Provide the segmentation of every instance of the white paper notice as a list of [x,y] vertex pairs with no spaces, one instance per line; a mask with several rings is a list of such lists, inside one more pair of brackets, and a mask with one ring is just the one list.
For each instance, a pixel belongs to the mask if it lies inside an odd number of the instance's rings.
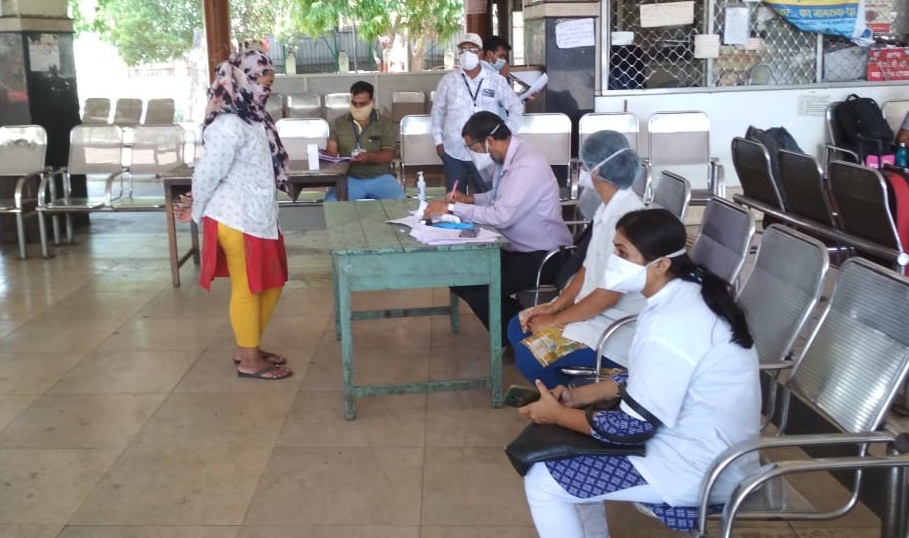
[[720,36],[716,34],[703,34],[694,36],[694,57],[703,59],[708,58],[719,58]]
[[563,49],[595,46],[595,38],[594,19],[590,18],[573,20],[557,23],[555,30],[557,47]]
[[726,5],[725,10],[724,29],[723,42],[727,45],[743,45],[747,43],[750,35],[750,15],[749,8],[744,5]]
[[633,44],[634,38],[634,32],[626,31],[613,31],[611,34],[611,44],[614,46],[618,46],[629,45]]
[[42,35],[40,41],[28,41],[30,66],[32,72],[48,72],[52,66],[59,70],[60,64],[60,54],[58,41],[56,36],[50,35]]
[[745,50],[759,50],[763,48],[764,44],[764,40],[759,37],[750,37],[745,44]]
[[806,117],[824,117],[828,106],[832,99],[830,95],[820,94],[803,95],[798,97],[797,102],[798,103],[797,116]]
[[652,27],[689,25],[694,23],[694,1],[683,1],[677,2],[658,4],[644,4],[640,6],[641,22],[641,26],[645,28]]

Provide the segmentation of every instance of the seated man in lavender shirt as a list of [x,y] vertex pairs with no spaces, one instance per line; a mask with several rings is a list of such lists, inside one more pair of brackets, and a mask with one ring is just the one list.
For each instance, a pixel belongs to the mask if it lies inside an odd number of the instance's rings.
[[[480,171],[491,167],[493,182],[491,191],[470,195],[454,190],[448,196],[448,201],[430,201],[424,215],[424,219],[450,213],[465,221],[489,226],[503,235],[510,243],[501,251],[501,313],[503,341],[508,320],[519,313],[520,305],[511,295],[533,286],[538,266],[548,251],[572,243],[572,236],[562,219],[558,184],[545,157],[531,146],[514,137],[502,118],[492,112],[482,111],[472,115],[462,129],[462,136],[474,162]],[[489,320],[488,286],[459,286],[451,288],[453,292],[466,301],[483,324],[488,328]]]

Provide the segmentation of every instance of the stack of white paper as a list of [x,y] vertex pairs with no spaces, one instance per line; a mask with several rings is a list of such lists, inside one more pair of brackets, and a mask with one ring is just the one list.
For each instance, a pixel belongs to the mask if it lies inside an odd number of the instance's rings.
[[497,241],[502,236],[498,233],[484,228],[479,228],[479,234],[475,237],[460,237],[461,230],[435,227],[424,224],[420,218],[414,215],[388,221],[388,223],[401,224],[411,227],[410,235],[423,244],[436,245],[457,244],[472,243],[485,243]]

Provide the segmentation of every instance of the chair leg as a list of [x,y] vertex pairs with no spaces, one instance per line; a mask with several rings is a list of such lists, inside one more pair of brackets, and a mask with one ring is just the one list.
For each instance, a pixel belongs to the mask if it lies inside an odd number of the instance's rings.
[[27,259],[25,230],[23,214],[20,212],[16,213],[16,217],[17,235],[19,251],[19,259]]
[[73,244],[74,240],[73,226],[71,214],[66,213],[65,217],[66,229],[66,240],[67,244]]

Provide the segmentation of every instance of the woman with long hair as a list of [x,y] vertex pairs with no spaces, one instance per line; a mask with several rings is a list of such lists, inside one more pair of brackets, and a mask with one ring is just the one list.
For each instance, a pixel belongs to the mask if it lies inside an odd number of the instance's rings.
[[[614,241],[616,255],[610,258],[605,277],[607,288],[625,293],[640,292],[646,299],[646,306],[640,313],[629,353],[627,385],[619,408],[591,413],[589,422],[584,408],[619,396],[619,384],[610,380],[569,390],[561,385],[550,391],[538,381],[542,399],[520,409],[521,414],[537,423],[558,424],[609,443],[646,441],[646,456],[587,456],[535,464],[525,477],[525,490],[536,528],[542,538],[609,537],[603,500],[635,501],[648,504],[657,516],[676,530],[690,530],[696,523],[699,487],[713,460],[730,445],[759,436],[761,398],[757,355],[743,311],[736,305],[729,284],[696,265],[686,253],[686,228],[671,212],[659,208],[630,212],[618,220]],[[721,476],[711,503],[722,502],[735,483],[757,463],[752,457],[736,464]]]

